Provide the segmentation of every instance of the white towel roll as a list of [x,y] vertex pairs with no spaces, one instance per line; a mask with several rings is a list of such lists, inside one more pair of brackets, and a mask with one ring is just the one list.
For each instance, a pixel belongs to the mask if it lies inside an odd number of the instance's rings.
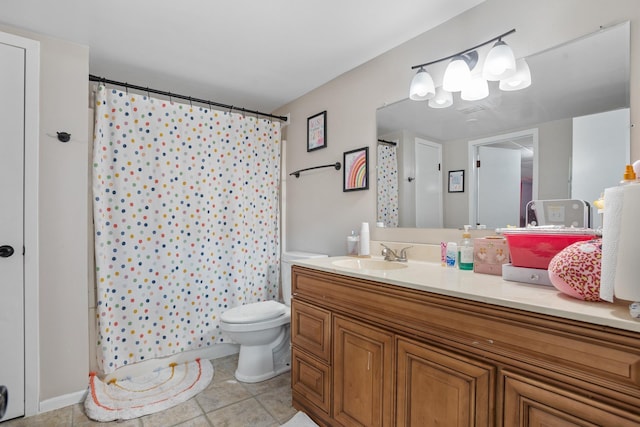
[[604,207],[602,262],[602,271],[600,295],[603,300],[613,301],[613,296],[620,299],[634,301],[640,301],[640,184],[630,184],[617,187],[607,188],[604,194]]

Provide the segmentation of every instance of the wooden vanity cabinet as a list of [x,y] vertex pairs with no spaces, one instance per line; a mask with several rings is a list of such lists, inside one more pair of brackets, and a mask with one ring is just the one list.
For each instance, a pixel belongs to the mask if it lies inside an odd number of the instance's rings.
[[595,426],[640,426],[640,333],[612,328],[416,290],[302,267],[294,266],[292,270],[292,395],[294,407],[307,413],[321,426]]

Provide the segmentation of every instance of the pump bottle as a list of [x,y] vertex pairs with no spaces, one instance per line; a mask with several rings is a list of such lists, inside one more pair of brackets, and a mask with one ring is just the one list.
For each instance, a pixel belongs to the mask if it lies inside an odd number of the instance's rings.
[[470,226],[465,224],[464,229],[463,237],[458,246],[458,266],[460,270],[473,270],[474,254],[473,247],[473,243],[471,239],[471,235],[469,230]]

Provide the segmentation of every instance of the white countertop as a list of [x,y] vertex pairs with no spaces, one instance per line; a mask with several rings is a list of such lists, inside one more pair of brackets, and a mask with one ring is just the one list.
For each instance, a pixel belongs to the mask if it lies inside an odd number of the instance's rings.
[[[623,301],[609,302],[588,302],[571,298],[552,287],[507,281],[498,276],[482,274],[444,267],[438,263],[414,261],[409,261],[406,268],[391,270],[359,270],[335,266],[333,262],[338,260],[353,259],[348,257],[330,257],[313,259],[295,260],[294,264],[318,270],[400,286],[408,288],[511,308],[586,322],[631,331],[640,332],[640,319],[633,319],[629,313],[629,302]],[[371,257],[376,260],[382,260],[382,257]]]

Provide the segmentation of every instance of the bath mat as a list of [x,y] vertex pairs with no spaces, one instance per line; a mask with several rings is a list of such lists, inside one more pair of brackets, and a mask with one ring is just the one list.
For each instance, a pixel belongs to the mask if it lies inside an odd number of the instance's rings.
[[87,416],[94,420],[103,422],[136,418],[170,408],[189,399],[207,387],[213,376],[213,367],[209,360],[197,360],[181,364],[173,363],[165,368],[159,368],[148,374],[142,376],[104,382],[94,373],[90,374],[89,394],[85,400],[85,411]]
[[287,422],[280,427],[319,427],[316,423],[303,412],[299,411]]

